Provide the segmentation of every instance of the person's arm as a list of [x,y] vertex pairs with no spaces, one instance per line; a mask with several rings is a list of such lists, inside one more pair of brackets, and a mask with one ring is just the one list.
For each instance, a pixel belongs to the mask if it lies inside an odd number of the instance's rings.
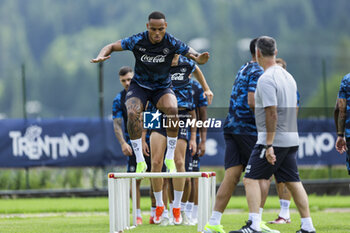
[[199,67],[196,65],[193,73],[195,77],[201,85],[204,91],[203,96],[206,97],[207,97],[208,104],[210,105],[212,101],[214,95],[213,94],[209,87],[203,74]]
[[346,114],[346,99],[339,98],[337,99],[336,108],[334,114],[335,118],[337,114],[336,125],[337,133],[336,150],[340,153],[346,152],[347,148],[345,139],[344,134],[345,130]]
[[339,111],[338,100],[337,98],[335,107],[334,112],[334,120],[336,128],[336,132],[338,132],[338,121]]
[[255,96],[254,98],[255,93],[253,92],[248,92],[248,96],[247,98],[248,104],[253,113],[254,113],[255,109]]
[[121,146],[123,154],[127,156],[132,156],[132,150],[129,144],[125,141],[123,132],[122,127],[122,118],[115,118],[113,121],[113,125],[115,134]]
[[[206,147],[207,129],[206,127],[203,127],[199,129],[200,135],[200,142],[198,146],[198,156],[200,157],[204,155],[205,153]],[[203,121],[207,120],[207,106],[203,106],[198,108],[199,115],[199,119]]]
[[266,153],[266,157],[267,161],[273,165],[275,164],[276,158],[272,145],[275,137],[277,122],[277,107],[275,106],[267,106],[269,107],[265,107],[265,115],[266,135],[266,147],[267,145]]
[[101,50],[96,58],[91,60],[90,62],[93,63],[98,63],[106,60],[110,58],[111,56],[109,55],[113,52],[118,51],[123,51],[123,49],[121,45],[121,40],[119,40],[115,42],[107,45],[101,49]]
[[248,91],[247,102],[249,106],[253,113],[255,112],[255,93],[258,80],[263,73],[262,69],[257,71],[249,74],[248,80]]
[[210,56],[208,52],[206,52],[200,53],[194,50],[193,48],[189,47],[189,50],[185,56],[188,58],[192,59],[192,60],[196,61],[196,63],[201,65],[206,63],[209,59]]
[[[191,155],[193,156],[195,155],[197,151],[196,134],[197,131],[196,124],[194,124],[194,127],[191,127],[191,135],[189,143],[189,148],[192,152]],[[193,110],[189,111],[189,112],[191,116],[192,121],[193,119],[196,120],[196,114],[194,110]]]

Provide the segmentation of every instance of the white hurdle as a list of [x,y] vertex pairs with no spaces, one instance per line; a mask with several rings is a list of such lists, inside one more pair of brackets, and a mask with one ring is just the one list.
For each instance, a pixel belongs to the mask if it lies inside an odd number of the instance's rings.
[[[194,178],[199,178],[198,197],[198,226],[197,228],[198,232],[203,232],[206,222],[208,221],[215,203],[216,187],[216,176],[215,172],[180,172],[176,173],[108,173],[108,189],[109,209],[110,229],[110,233],[118,233],[136,227],[136,178],[183,178],[187,177]],[[130,225],[130,203],[129,199],[130,195],[130,182],[131,180],[132,200],[132,225]]]

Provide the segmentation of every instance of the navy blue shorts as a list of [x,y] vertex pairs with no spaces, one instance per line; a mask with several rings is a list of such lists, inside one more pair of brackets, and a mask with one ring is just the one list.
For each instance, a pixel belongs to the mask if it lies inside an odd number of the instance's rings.
[[[191,172],[199,172],[200,170],[200,161],[199,157],[197,153],[193,156],[191,155],[192,151],[189,149],[189,145],[187,145],[186,154],[186,158],[185,165],[186,171]],[[196,140],[197,146],[198,149],[199,140],[199,137],[198,135]]]
[[[189,140],[189,128],[187,127],[179,127],[178,134],[178,139],[183,139],[187,141]],[[186,111],[179,111],[179,116],[180,114],[179,120],[186,122],[188,118],[186,117],[188,114],[188,112]],[[166,137],[167,135],[166,130],[167,129],[162,127],[162,123],[160,129],[152,129],[151,132],[157,132]],[[163,122],[163,119],[160,121]],[[180,117],[183,116],[185,117]]]
[[246,168],[246,172],[244,177],[254,179],[268,179],[274,174],[277,182],[296,182],[300,181],[297,165],[296,159],[298,150],[298,146],[290,147],[273,147],[276,156],[276,160],[275,165],[271,165],[267,160],[265,156],[265,150],[263,145],[259,144],[255,145],[250,158],[248,164]]
[[189,149],[189,145],[187,144],[186,152],[185,161],[185,171],[188,172],[192,172],[192,158],[191,151]]
[[200,170],[200,159],[198,155],[199,154],[195,154],[192,158],[192,163],[190,164],[191,170],[189,171],[195,172],[199,172]]
[[128,91],[126,95],[126,101],[129,99],[133,97],[140,99],[143,105],[143,109],[145,109],[146,104],[148,100],[151,101],[154,106],[156,106],[160,98],[164,95],[168,93],[175,95],[171,87],[162,89],[152,90],[147,89],[140,86],[135,82],[137,81],[132,80],[129,87]]
[[231,167],[237,166],[239,165],[243,165],[243,169],[245,168],[248,163],[251,153],[255,144],[257,140],[257,137],[253,135],[224,134],[225,144],[226,144],[225,155],[225,170]]

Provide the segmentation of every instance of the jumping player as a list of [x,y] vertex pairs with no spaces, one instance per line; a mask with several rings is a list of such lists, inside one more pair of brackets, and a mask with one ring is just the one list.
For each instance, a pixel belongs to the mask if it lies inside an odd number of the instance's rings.
[[[205,52],[200,54],[170,34],[166,33],[167,24],[164,13],[158,12],[153,12],[148,16],[147,31],[132,36],[107,45],[101,50],[96,58],[91,60],[92,63],[102,62],[110,58],[112,52],[117,52],[125,50],[129,50],[133,52],[135,59],[135,73],[126,96],[126,102],[128,122],[128,131],[136,158],[137,163],[136,172],[144,172],[147,168],[142,151],[142,143],[141,134],[142,136],[141,114],[145,107],[147,101],[150,100],[156,107],[167,115],[172,116],[169,120],[176,122],[178,121],[177,114],[177,102],[174,94],[170,87],[171,83],[169,75],[172,60],[175,54],[181,54],[196,61],[199,64],[205,64],[209,58],[209,53]],[[167,166],[170,171],[175,171],[174,155],[177,139],[178,127],[173,125],[167,129],[167,151],[166,156],[167,162]]]

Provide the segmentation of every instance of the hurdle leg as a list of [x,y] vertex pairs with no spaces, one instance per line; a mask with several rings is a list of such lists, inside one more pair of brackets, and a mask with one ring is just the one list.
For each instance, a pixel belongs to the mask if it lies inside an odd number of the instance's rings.
[[123,194],[122,211],[123,211],[122,220],[123,224],[122,225],[123,230],[127,229],[129,227],[128,224],[129,221],[128,221],[130,209],[130,193],[129,189],[130,187],[129,182],[129,178],[123,178],[122,181],[122,185],[123,189],[120,191],[124,193]]
[[130,200],[129,202],[130,198],[130,189],[131,185],[130,187],[131,178],[127,178],[125,182],[126,186],[126,200],[128,200],[124,203],[126,203],[125,209],[126,223],[127,228],[131,227],[130,226]]
[[212,213],[212,212],[214,209],[216,198],[216,173],[214,172],[212,172],[211,177],[211,198],[210,196],[211,202],[211,206],[209,214],[210,217]]
[[131,181],[132,179],[132,218],[133,226],[136,226],[137,224],[137,199],[136,190],[137,192],[136,187],[136,178],[132,178]]
[[124,197],[122,190],[123,189],[122,184],[122,180],[123,179],[120,178],[116,179],[116,204],[117,202],[116,209],[116,228],[117,232],[122,232],[123,230],[123,222],[122,217],[124,213],[123,212],[122,206],[123,200],[123,195]]
[[108,191],[109,207],[109,211],[110,229],[110,233],[114,233],[116,229],[116,218],[115,213],[116,199],[116,195],[114,182],[115,182],[114,178],[110,178],[109,176],[108,181]]

